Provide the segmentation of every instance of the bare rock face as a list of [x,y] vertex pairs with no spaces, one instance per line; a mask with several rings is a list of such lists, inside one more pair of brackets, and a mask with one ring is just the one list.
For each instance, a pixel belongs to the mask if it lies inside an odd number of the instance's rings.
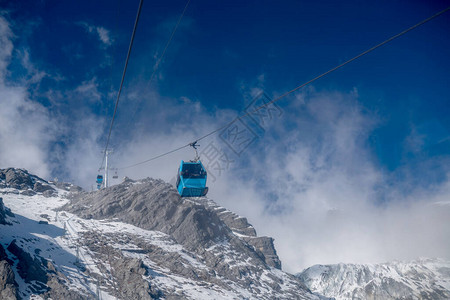
[[8,261],[4,248],[0,244],[0,299],[9,300],[14,300],[18,299],[17,294],[17,284],[15,281],[15,276],[13,271],[11,267],[12,261]]
[[44,195],[49,196],[56,194],[56,190],[45,180],[29,173],[27,170],[12,168],[6,169],[0,169],[0,182],[1,184],[0,188],[10,188],[15,189],[23,195],[30,196],[36,195],[38,193],[44,193]]
[[29,190],[25,190],[19,193],[22,195],[29,196],[33,196],[37,194],[37,193],[32,190],[28,189]]
[[3,201],[3,200],[0,196],[0,224],[5,225],[10,225],[10,223],[6,221],[6,216],[9,216],[14,217],[14,215],[11,211],[11,210],[5,207]]
[[41,183],[41,182],[38,181],[34,183],[33,190],[34,191],[38,193],[42,193],[48,191],[56,191],[50,185]]
[[57,188],[67,191],[76,193],[78,192],[82,192],[83,190],[82,188],[73,184],[64,182],[53,182]]
[[0,261],[0,299],[9,300],[14,300],[18,299],[17,296],[17,289],[16,284],[14,279],[14,275],[13,271],[11,267],[8,263],[7,261],[3,260],[4,261]]
[[207,198],[199,198],[197,201],[205,206],[209,210],[215,212],[219,217],[232,231],[234,233],[238,235],[250,245],[252,246],[254,250],[266,264],[281,270],[281,262],[276,252],[273,241],[273,238],[269,237],[257,237],[256,231],[252,225],[248,223],[247,219],[236,214],[224,208],[219,206],[213,201]]
[[49,290],[42,295],[44,299],[54,299],[75,300],[79,300],[92,299],[95,297],[91,296],[82,295],[77,292],[73,290],[68,289],[64,281],[60,277],[53,275],[48,277],[49,278],[46,284],[48,286]]
[[140,259],[123,257],[119,260],[114,260],[113,263],[114,269],[117,270],[115,274],[118,279],[117,293],[119,294],[121,299],[140,299],[144,300],[157,299],[162,296],[162,292],[151,287],[148,282],[142,279],[142,275],[148,275],[143,263]]
[[253,246],[255,250],[264,260],[267,264],[281,270],[281,262],[276,252],[273,241],[273,238],[269,237],[255,237],[253,238],[244,238],[248,243]]
[[[14,239],[8,247],[8,251],[16,256],[18,261],[17,268],[18,273],[25,282],[30,284],[33,292],[37,294],[41,294],[45,299],[56,299],[79,300],[86,299],[86,295],[82,295],[76,291],[69,289],[62,278],[57,273],[51,263],[41,259],[34,257],[17,245]],[[8,289],[9,292],[12,289]]]
[[31,178],[29,173],[25,170],[19,169],[18,169],[11,168],[7,169],[2,172],[8,186],[9,187],[20,190],[25,190],[29,188],[32,188],[33,182]]
[[[85,218],[94,218],[98,219],[113,218],[145,229],[161,231],[170,235],[179,243],[184,245],[187,249],[202,252],[202,250],[222,241],[231,241],[236,247],[244,249],[252,257],[261,264],[265,264],[281,269],[281,264],[273,245],[273,239],[268,237],[257,237],[254,228],[243,218],[221,208],[211,200],[206,198],[198,198],[194,200],[182,199],[172,186],[160,180],[147,179],[140,182],[128,181],[110,188],[93,193],[85,193],[75,196],[71,204],[63,208],[73,212]],[[244,235],[243,239],[237,238],[233,232]]]
[[162,231],[174,237],[177,242],[191,249],[210,246],[216,241],[227,239],[230,234],[229,230],[223,223],[216,214],[208,210],[202,205],[182,200],[175,189],[168,184],[160,180],[147,179],[140,183],[128,182],[97,192],[74,195],[72,203],[62,209],[71,211],[85,218],[93,218],[98,219],[115,218],[119,220],[145,229]]
[[9,252],[10,252],[16,256],[18,260],[17,269],[20,276],[28,283],[32,281],[36,281],[36,289],[38,289],[46,283],[47,279],[47,273],[43,267],[42,262],[31,256],[28,252],[24,251],[21,247],[17,245],[14,239],[7,248]]
[[[208,198],[181,198],[173,187],[163,181],[148,178],[140,181],[126,180],[121,184],[95,192],[72,194],[70,203],[62,207],[61,210],[69,211],[85,219],[112,219],[145,229],[163,232],[187,250],[194,259],[201,262],[204,268],[192,269],[186,259],[174,253],[168,253],[133,239],[133,244],[138,245],[140,250],[151,255],[152,261],[178,275],[192,280],[220,286],[226,290],[236,286],[252,291],[262,299],[278,298],[283,299],[302,299],[308,291],[295,277],[284,273],[286,277],[265,274],[281,274],[271,268],[281,269],[281,263],[276,253],[271,237],[258,237],[254,228],[248,223],[247,219],[239,216],[219,206]],[[123,287],[120,297],[138,299],[140,294],[158,298],[162,292],[140,280],[138,275],[133,282],[137,282],[136,288]],[[145,272],[145,268],[137,261],[131,261],[121,258],[122,264],[113,268],[120,271],[122,275],[114,274],[121,279],[117,283],[128,281],[135,274]],[[181,292],[171,291],[162,297],[186,297]],[[95,243],[107,237],[104,235],[100,237],[85,237]],[[281,288],[287,281],[291,284],[292,289]],[[262,276],[268,280],[263,282],[255,279]],[[262,290],[271,291],[262,297]],[[100,247],[92,245],[91,252]],[[120,252],[114,252],[115,257],[121,256]],[[115,236],[107,236],[111,240]]]
[[45,197],[52,197],[57,195],[57,191],[54,187],[74,193],[83,192],[82,188],[71,183],[59,182],[49,182],[35,175],[31,174],[26,170],[14,168],[10,168],[6,169],[0,169],[0,189],[5,188],[15,189],[14,190],[2,193],[8,193],[19,194],[29,196],[33,196],[37,194],[41,194]]
[[2,197],[1,199],[0,197],[0,224],[4,224],[3,225],[7,224],[6,220],[6,216],[5,207],[3,201]]

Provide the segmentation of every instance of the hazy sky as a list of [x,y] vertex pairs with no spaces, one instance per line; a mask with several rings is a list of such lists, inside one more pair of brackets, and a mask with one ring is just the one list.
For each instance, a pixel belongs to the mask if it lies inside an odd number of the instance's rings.
[[[216,202],[248,218],[259,234],[273,236],[285,270],[295,272],[315,263],[369,262],[430,256],[448,257],[450,252],[450,11],[268,107],[199,142],[203,162],[208,166],[210,195]],[[151,74],[187,1],[145,1],[111,138],[111,166],[117,168],[119,177],[143,178],[147,176],[172,180],[181,159],[193,159],[193,150],[185,149],[149,163],[130,168],[123,168],[186,144],[231,121],[234,117],[286,92],[445,8],[449,1],[204,1],[192,0],[151,82]],[[139,1],[42,1],[0,1],[0,168],[22,167],[44,178],[72,181],[88,190],[92,188],[102,160],[101,151],[105,143]]]

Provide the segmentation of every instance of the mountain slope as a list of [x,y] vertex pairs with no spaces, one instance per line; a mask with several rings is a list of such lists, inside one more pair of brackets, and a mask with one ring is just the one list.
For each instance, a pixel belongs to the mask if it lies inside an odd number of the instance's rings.
[[96,192],[86,193],[73,185],[48,182],[23,170],[9,169],[0,171],[0,194],[5,205],[1,205],[0,218],[0,299],[15,299],[19,297],[27,299],[191,299],[318,299],[295,277],[283,272],[271,238],[257,237],[254,229],[246,220],[219,206],[208,198],[184,199],[179,197],[174,188],[159,180],[147,179],[139,181],[125,180],[122,184]]
[[334,297],[338,299],[450,299],[450,262],[436,259],[422,259],[409,262],[394,262],[379,264],[352,264],[318,265],[313,266],[296,275],[300,279],[313,291],[329,297]]
[[[212,200],[204,198],[180,198],[177,192],[168,184],[160,180],[147,179],[137,182],[127,180],[121,184],[99,192],[75,195],[70,203],[63,208],[85,218],[104,219],[115,219],[148,230],[158,230],[173,239],[173,243],[179,244],[191,259],[180,263],[172,263],[176,260],[186,259],[177,254],[175,258],[170,255],[153,256],[151,264],[166,267],[173,274],[178,274],[195,281],[208,282],[215,284],[228,291],[236,291],[238,295],[245,295],[269,299],[274,297],[295,298],[303,297],[298,291],[307,290],[292,276],[279,271],[280,263],[273,245],[272,239],[265,237],[257,237],[254,229],[246,220],[216,205]],[[138,243],[139,251],[156,251]]]

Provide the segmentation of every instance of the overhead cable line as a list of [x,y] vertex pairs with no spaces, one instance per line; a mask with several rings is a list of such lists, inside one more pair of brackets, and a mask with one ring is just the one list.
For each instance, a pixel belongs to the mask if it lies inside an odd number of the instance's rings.
[[149,83],[150,84],[155,75],[160,63],[164,57],[167,50],[181,22],[182,18],[183,18],[191,0],[188,0],[181,15],[180,16],[175,26],[172,31],[170,36],[160,57],[157,61],[154,67],[153,73],[152,73],[150,78]]
[[[158,70],[159,66],[162,61],[171,42],[182,20],[189,5],[191,0],[188,0],[180,16],[179,17],[177,22],[173,29],[167,42],[163,50],[161,55],[156,62],[153,68],[153,70],[148,83],[148,86],[151,86],[151,84]],[[134,120],[139,109],[140,102],[139,101],[134,110],[133,117],[129,119]]]
[[105,160],[106,152],[107,152],[110,140],[111,134],[117,111],[121,93],[125,77],[128,64],[133,44],[137,27],[141,11],[142,10],[143,0],[140,0],[138,11],[136,17],[134,26],[130,42],[127,55],[123,72],[120,85],[118,92],[113,115],[110,126],[106,144],[105,147],[104,153],[101,164],[99,169],[101,169]]
[[149,162],[155,160],[159,158],[167,155],[180,150],[184,148],[188,147],[193,143],[188,143],[190,144],[185,145],[167,152],[164,153],[153,157],[144,161],[131,165],[119,168],[117,169],[121,170],[130,168]]
[[120,168],[118,169],[125,169],[137,166],[151,161],[167,155],[180,150],[187,147],[216,133],[224,129],[237,120],[239,120],[249,115],[253,114],[266,107],[282,99],[298,90],[327,75],[332,72],[337,70],[359,58],[390,42],[397,38],[422,25],[441,15],[450,10],[450,6],[443,10],[420,22],[397,34],[370,48],[364,51],[350,59],[321,74],[306,82],[290,90],[270,101],[258,107],[254,110],[246,113],[237,117],[231,121],[213,131],[210,132],[191,142],[187,144],[172,150],[159,155],[153,157],[144,161],[128,166]]

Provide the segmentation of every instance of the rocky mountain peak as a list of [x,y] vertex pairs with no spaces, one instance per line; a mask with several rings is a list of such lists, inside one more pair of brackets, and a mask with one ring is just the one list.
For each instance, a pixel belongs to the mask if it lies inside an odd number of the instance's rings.
[[57,194],[56,188],[73,192],[78,192],[82,191],[82,188],[69,183],[59,182],[51,182],[29,173],[28,170],[16,168],[8,168],[6,169],[0,169],[0,189],[3,189],[2,193],[19,193],[23,195],[32,196],[37,194],[41,194],[45,197],[51,197]]
[[14,190],[13,193],[18,192],[22,194],[31,196],[37,193],[41,193],[47,196],[51,196],[56,192],[54,188],[45,180],[37,176],[30,174],[27,170],[14,168],[9,168],[5,169],[0,169],[0,188],[8,188]]
[[311,267],[296,275],[313,291],[329,297],[333,297],[338,300],[343,299],[450,299],[450,262],[437,259],[421,259],[408,262],[395,261],[386,263],[376,264],[350,264],[316,265]]
[[[16,189],[21,190],[32,189],[34,182],[36,182],[37,177],[29,174],[27,170],[12,168],[8,168],[6,169],[0,169],[0,179],[2,182],[2,188],[7,187]],[[40,179],[43,181],[45,180]]]
[[[120,184],[93,192],[86,192],[76,189],[71,185],[48,182],[23,170],[1,170],[0,180],[3,186],[0,190],[5,204],[0,213],[10,225],[1,225],[0,236],[0,266],[6,273],[15,275],[0,281],[0,299],[30,298],[33,294],[54,299],[244,299],[318,299],[294,276],[281,271],[281,265],[271,237],[258,237],[255,230],[246,219],[220,206],[206,197],[181,199],[174,187],[163,181],[149,178],[135,181],[128,178]],[[40,183],[57,191],[49,195],[35,189]],[[8,210],[7,205],[15,215],[6,217]]]
[[265,265],[281,269],[281,262],[276,253],[272,237],[257,237],[255,229],[248,223],[246,218],[241,217],[216,204],[213,200],[204,197],[198,198],[181,198],[173,186],[161,180],[148,178],[140,181],[127,180],[120,184],[97,192],[83,193],[72,196],[72,201],[64,209],[86,218],[105,219],[116,219],[149,230],[157,230],[168,234],[188,249],[203,255],[204,249],[211,247],[219,243],[226,243],[244,253],[257,264],[263,266]]

